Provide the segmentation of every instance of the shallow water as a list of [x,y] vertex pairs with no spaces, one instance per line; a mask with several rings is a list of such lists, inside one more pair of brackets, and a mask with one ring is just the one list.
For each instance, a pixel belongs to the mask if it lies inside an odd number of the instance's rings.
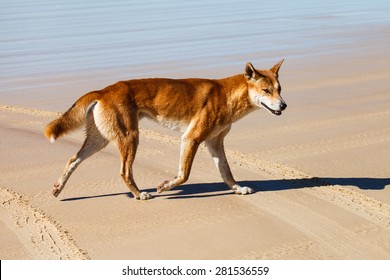
[[247,0],[188,1],[170,0],[166,1],[88,0],[79,1],[59,0],[1,0],[0,5],[0,86],[0,94],[33,86],[35,81],[61,75],[75,73],[83,75],[92,71],[103,71],[115,73],[119,69],[127,69],[125,76],[129,78],[143,76],[162,76],[189,71],[202,73],[202,69],[216,69],[231,66],[243,65],[247,60],[261,61],[270,66],[282,57],[314,57],[319,54],[337,52],[350,52],[359,47],[360,43],[369,41],[373,37],[389,36],[390,14],[390,2],[385,0],[367,1],[321,1],[269,1]]

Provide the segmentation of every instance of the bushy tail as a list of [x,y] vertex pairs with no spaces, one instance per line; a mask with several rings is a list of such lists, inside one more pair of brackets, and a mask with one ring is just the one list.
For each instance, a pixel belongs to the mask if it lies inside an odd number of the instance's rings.
[[80,98],[75,102],[71,108],[59,117],[46,125],[44,132],[45,136],[52,142],[65,134],[77,129],[85,123],[87,110],[91,104],[98,101],[101,96],[101,92],[90,92]]

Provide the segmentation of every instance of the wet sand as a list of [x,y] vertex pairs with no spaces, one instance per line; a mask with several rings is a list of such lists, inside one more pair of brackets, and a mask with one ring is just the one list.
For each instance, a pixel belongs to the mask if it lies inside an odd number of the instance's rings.
[[[274,42],[257,53],[254,46],[239,48],[244,43],[234,43],[224,49],[219,46],[220,42],[260,40],[239,30],[245,23],[260,24],[253,13],[247,18],[241,9],[224,37],[212,40],[212,28],[223,30],[227,23],[223,17],[235,11],[235,5],[215,13],[220,16],[208,22],[213,13],[203,15],[210,34],[202,33],[202,26],[191,34],[202,43],[190,47],[191,37],[186,44],[177,39],[173,53],[167,51],[176,33],[188,34],[188,26],[175,26],[173,17],[160,27],[170,31],[154,42],[163,50],[159,60],[154,48],[141,49],[150,39],[139,42],[140,60],[124,46],[130,42],[118,40],[124,34],[114,31],[125,18],[121,16],[103,28],[102,38],[112,37],[113,42],[103,49],[92,35],[90,45],[80,38],[98,28],[90,26],[73,33],[64,33],[58,48],[51,44],[40,51],[17,47],[11,37],[0,50],[3,60],[0,99],[0,221],[1,259],[390,259],[390,112],[389,25],[381,17],[384,3],[378,0],[379,11],[354,7],[350,14],[336,13],[337,9],[330,5],[327,13],[310,7],[300,12],[298,19],[312,22],[295,35],[308,40],[300,43],[294,37],[269,35]],[[207,150],[202,146],[197,154],[189,181],[177,189],[158,195],[155,188],[160,182],[176,176],[180,146],[180,134],[147,121],[142,121],[140,145],[134,167],[135,179],[141,189],[153,192],[155,199],[148,201],[135,201],[119,177],[120,160],[115,146],[111,145],[82,164],[72,176],[58,199],[51,195],[52,186],[60,174],[68,158],[78,151],[83,141],[83,132],[79,131],[51,144],[42,135],[44,125],[66,109],[85,92],[103,87],[118,80],[139,77],[223,77],[242,72],[247,60],[260,68],[270,67],[282,57],[287,58],[279,74],[288,108],[280,117],[272,116],[264,110],[258,110],[235,124],[226,139],[227,156],[236,180],[255,189],[256,193],[246,196],[235,195],[224,186]],[[49,35],[57,29],[68,31],[63,17],[56,21],[64,27],[40,25],[42,33],[27,33],[22,43],[52,42]],[[10,31],[19,19],[26,24],[33,15],[18,9],[16,0],[14,20],[5,18]],[[82,19],[83,7],[68,6],[61,14],[75,16],[75,22],[86,23],[92,16]],[[201,21],[195,12],[184,15],[180,22],[190,17],[189,26]],[[76,47],[60,45],[73,38]],[[94,11],[98,15],[107,6],[97,5]],[[97,58],[102,50],[107,55],[100,64]],[[152,29],[153,24],[145,20],[145,32]],[[347,19],[348,24],[338,29],[334,26]],[[53,55],[62,48],[67,48],[67,52],[57,56]],[[293,12],[282,15],[292,21]],[[124,3],[117,1],[113,12]],[[282,20],[280,30],[288,27]],[[202,46],[209,43],[209,50]]]

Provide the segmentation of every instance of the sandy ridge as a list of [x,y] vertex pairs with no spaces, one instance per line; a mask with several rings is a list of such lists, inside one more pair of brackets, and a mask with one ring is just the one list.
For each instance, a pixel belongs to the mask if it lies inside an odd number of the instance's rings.
[[376,224],[385,228],[390,229],[390,205],[383,202],[379,201],[351,188],[347,188],[343,186],[335,185],[329,185],[325,187],[317,187],[304,190],[311,193],[321,198],[335,203],[340,206],[357,214],[367,219]]
[[57,117],[61,115],[61,113],[48,111],[36,109],[20,107],[5,105],[0,105],[0,111],[10,112],[15,113],[30,115],[40,117]]
[[78,247],[69,233],[64,229],[54,220],[39,209],[30,205],[28,200],[24,197],[11,190],[0,187],[0,206],[2,217],[7,225],[15,232],[21,242],[24,246],[34,258],[43,259],[89,259],[87,253]]
[[[301,157],[305,155],[322,154],[333,152],[342,151],[348,149],[356,148],[370,145],[384,143],[390,140],[390,128],[385,128],[379,130],[361,133],[345,136],[336,137],[330,138],[324,140],[312,141],[310,143],[306,143],[298,145],[290,145],[281,147],[277,149],[270,149],[257,153],[258,156],[274,154],[278,152],[282,152],[285,151],[289,153],[287,158],[292,159],[290,158]],[[318,147],[323,147],[319,150]],[[385,135],[389,135],[388,137],[384,136]],[[337,146],[333,144],[338,144]]]
[[[272,198],[263,203],[256,196],[248,198],[248,202],[255,206],[261,204],[261,208],[274,215],[288,224],[293,226],[311,238],[295,245],[294,243],[279,249],[278,253],[275,257],[280,258],[281,255],[287,255],[291,252],[295,252],[297,245],[305,245],[306,252],[311,247],[317,246],[315,250],[322,258],[333,258],[342,254],[349,254],[342,257],[357,259],[364,258],[364,254],[369,250],[374,251],[376,256],[384,259],[388,254],[384,249],[361,238],[361,234],[365,234],[359,229],[351,229],[340,224],[336,221],[327,217],[312,207],[305,205],[306,200],[302,200],[294,195],[290,198],[283,195],[275,194],[271,194]],[[272,252],[265,252],[261,255],[254,255],[253,258],[263,259],[266,258],[272,258]]]

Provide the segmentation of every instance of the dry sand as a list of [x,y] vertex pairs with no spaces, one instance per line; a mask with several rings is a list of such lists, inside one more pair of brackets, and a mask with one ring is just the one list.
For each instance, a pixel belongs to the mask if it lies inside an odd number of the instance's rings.
[[[236,124],[227,139],[227,155],[236,179],[256,190],[255,194],[244,196],[235,195],[224,186],[205,148],[201,148],[197,155],[189,182],[175,190],[159,195],[155,193],[155,188],[161,181],[175,176],[178,160],[180,135],[150,123],[143,123],[140,144],[135,165],[135,176],[140,188],[150,190],[156,197],[150,201],[137,201],[130,196],[119,176],[119,156],[113,145],[86,161],[75,173],[58,199],[51,196],[51,186],[61,172],[67,159],[81,147],[83,132],[65,137],[52,146],[41,134],[45,123],[57,116],[56,112],[6,105],[0,105],[1,161],[1,240],[8,245],[0,248],[1,259],[81,259],[85,258],[98,259],[390,259],[390,154],[389,143],[390,139],[389,70],[384,65],[389,62],[387,57],[370,69],[346,71],[352,65],[341,65],[326,77],[316,77],[310,68],[294,69],[287,63],[281,74],[284,87],[284,95],[289,107],[283,116],[275,118],[261,109]],[[345,78],[336,78],[344,72]]]

